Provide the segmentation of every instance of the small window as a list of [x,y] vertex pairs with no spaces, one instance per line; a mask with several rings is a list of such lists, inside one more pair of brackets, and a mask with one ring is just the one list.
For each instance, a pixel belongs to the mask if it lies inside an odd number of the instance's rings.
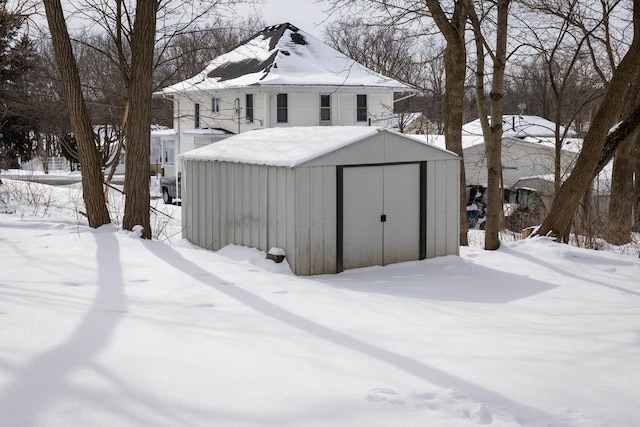
[[220,107],[220,100],[221,99],[213,97],[215,98],[212,98],[212,106],[211,110],[213,114],[215,114],[219,113]]
[[174,141],[175,140],[168,140],[164,142],[165,154],[165,163],[173,164],[175,160]]
[[194,127],[197,129],[201,128],[200,127],[200,104],[196,103],[194,105]]
[[253,94],[246,94],[245,98],[246,108],[246,121],[252,123],[254,118],[254,101]]
[[288,123],[288,98],[287,94],[277,94],[277,123]]
[[357,123],[358,122],[366,122],[368,114],[367,109],[367,95],[357,95],[356,114]]
[[331,96],[327,94],[322,94],[324,95],[320,95],[320,122],[327,123],[331,122]]

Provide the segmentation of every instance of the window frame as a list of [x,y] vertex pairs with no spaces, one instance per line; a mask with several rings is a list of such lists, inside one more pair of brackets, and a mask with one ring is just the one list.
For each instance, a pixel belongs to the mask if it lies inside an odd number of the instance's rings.
[[248,93],[246,94],[245,95],[245,118],[246,122],[251,123],[253,123],[254,119],[254,94],[252,93]]
[[[319,104],[320,112],[320,124],[331,124],[332,121],[331,116],[331,95],[329,94],[320,94]],[[328,112],[328,118],[323,118],[323,112]],[[328,101],[328,105],[323,105],[323,99],[329,100]]]
[[214,115],[218,114],[220,110],[220,98],[216,97],[213,97],[212,100],[211,110]]
[[[368,98],[366,94],[356,94],[356,122],[367,122],[368,116]],[[361,105],[361,100],[364,100],[364,105]]]
[[288,123],[288,93],[279,93],[276,97],[276,123]]
[[200,127],[200,104],[198,103],[194,103],[194,127],[195,129],[199,129]]

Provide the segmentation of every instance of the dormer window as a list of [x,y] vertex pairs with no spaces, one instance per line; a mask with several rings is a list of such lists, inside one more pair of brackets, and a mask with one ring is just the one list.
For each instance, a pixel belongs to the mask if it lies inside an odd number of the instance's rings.
[[366,122],[368,114],[367,107],[367,95],[362,95],[358,94],[356,102],[356,122]]

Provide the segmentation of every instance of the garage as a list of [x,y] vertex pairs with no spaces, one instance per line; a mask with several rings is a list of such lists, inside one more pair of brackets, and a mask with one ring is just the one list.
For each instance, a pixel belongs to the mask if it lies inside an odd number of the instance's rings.
[[459,254],[458,195],[459,158],[454,154],[387,129],[355,127],[298,127],[265,129],[244,133],[181,155],[183,175],[183,237],[199,246],[213,250],[232,244],[254,247],[264,251],[274,247],[284,249],[287,260],[293,272],[300,275],[335,273],[348,269]]

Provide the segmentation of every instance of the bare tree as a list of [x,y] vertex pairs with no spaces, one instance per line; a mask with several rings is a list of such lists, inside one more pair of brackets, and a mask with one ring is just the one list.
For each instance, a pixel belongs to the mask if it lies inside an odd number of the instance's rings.
[[438,0],[424,0],[436,24],[442,33],[446,41],[444,56],[445,76],[445,104],[444,108],[445,126],[445,139],[447,148],[461,157],[460,178],[460,243],[464,246],[468,245],[466,209],[466,179],[463,160],[462,137],[464,88],[467,56],[465,38],[466,24],[469,10],[472,6],[468,0],[458,0],[454,2],[452,14],[448,17]]
[[[384,0],[329,0],[335,13],[356,14],[369,17],[365,21],[391,28],[405,28],[405,33],[415,37],[432,34],[433,22],[445,38],[444,59],[445,76],[444,129],[446,148],[462,157],[462,130],[464,87],[466,72],[466,55],[465,32],[466,28],[468,0],[454,0],[445,4],[436,0],[403,1],[391,2]],[[460,244],[468,245],[466,211],[466,183],[463,164],[461,161],[460,176]]]
[[71,123],[78,143],[78,153],[82,168],[83,195],[89,226],[96,228],[111,222],[102,191],[103,177],[100,156],[95,144],[95,137],[82,92],[77,64],[74,57],[62,7],[60,0],[45,0],[44,4],[56,58],[60,71],[65,77],[62,81],[63,90],[69,111]]
[[[549,214],[539,229],[538,234],[556,236],[560,242],[568,242],[573,215],[583,195],[589,187],[602,159],[613,155],[621,142],[621,138],[614,138],[617,132],[624,130],[629,132],[623,139],[633,133],[635,129],[634,122],[635,112],[629,115],[622,123],[615,132],[609,134],[610,128],[616,123],[622,112],[622,104],[620,100],[628,92],[630,85],[636,77],[640,69],[640,0],[633,0],[633,39],[626,53],[618,65],[613,71],[612,77],[605,90],[602,101],[594,115],[589,129],[585,137],[582,149],[571,174],[561,187],[554,201]],[[608,148],[614,150],[608,152]]]
[[[485,249],[490,250],[498,249],[500,245],[499,233],[502,216],[503,202],[501,147],[502,148],[502,127],[505,66],[507,59],[508,20],[510,0],[496,0],[495,5],[495,11],[496,21],[492,30],[496,35],[495,49],[486,48],[490,46],[484,35],[481,27],[482,23],[475,9],[470,7],[469,14],[473,29],[477,56],[476,83],[477,102],[480,121],[482,126],[487,160],[487,209],[485,231]],[[492,64],[491,87],[488,103],[484,87],[485,71],[485,50],[490,57]],[[483,11],[483,15],[491,13],[489,11]],[[487,112],[487,103],[490,108]]]

